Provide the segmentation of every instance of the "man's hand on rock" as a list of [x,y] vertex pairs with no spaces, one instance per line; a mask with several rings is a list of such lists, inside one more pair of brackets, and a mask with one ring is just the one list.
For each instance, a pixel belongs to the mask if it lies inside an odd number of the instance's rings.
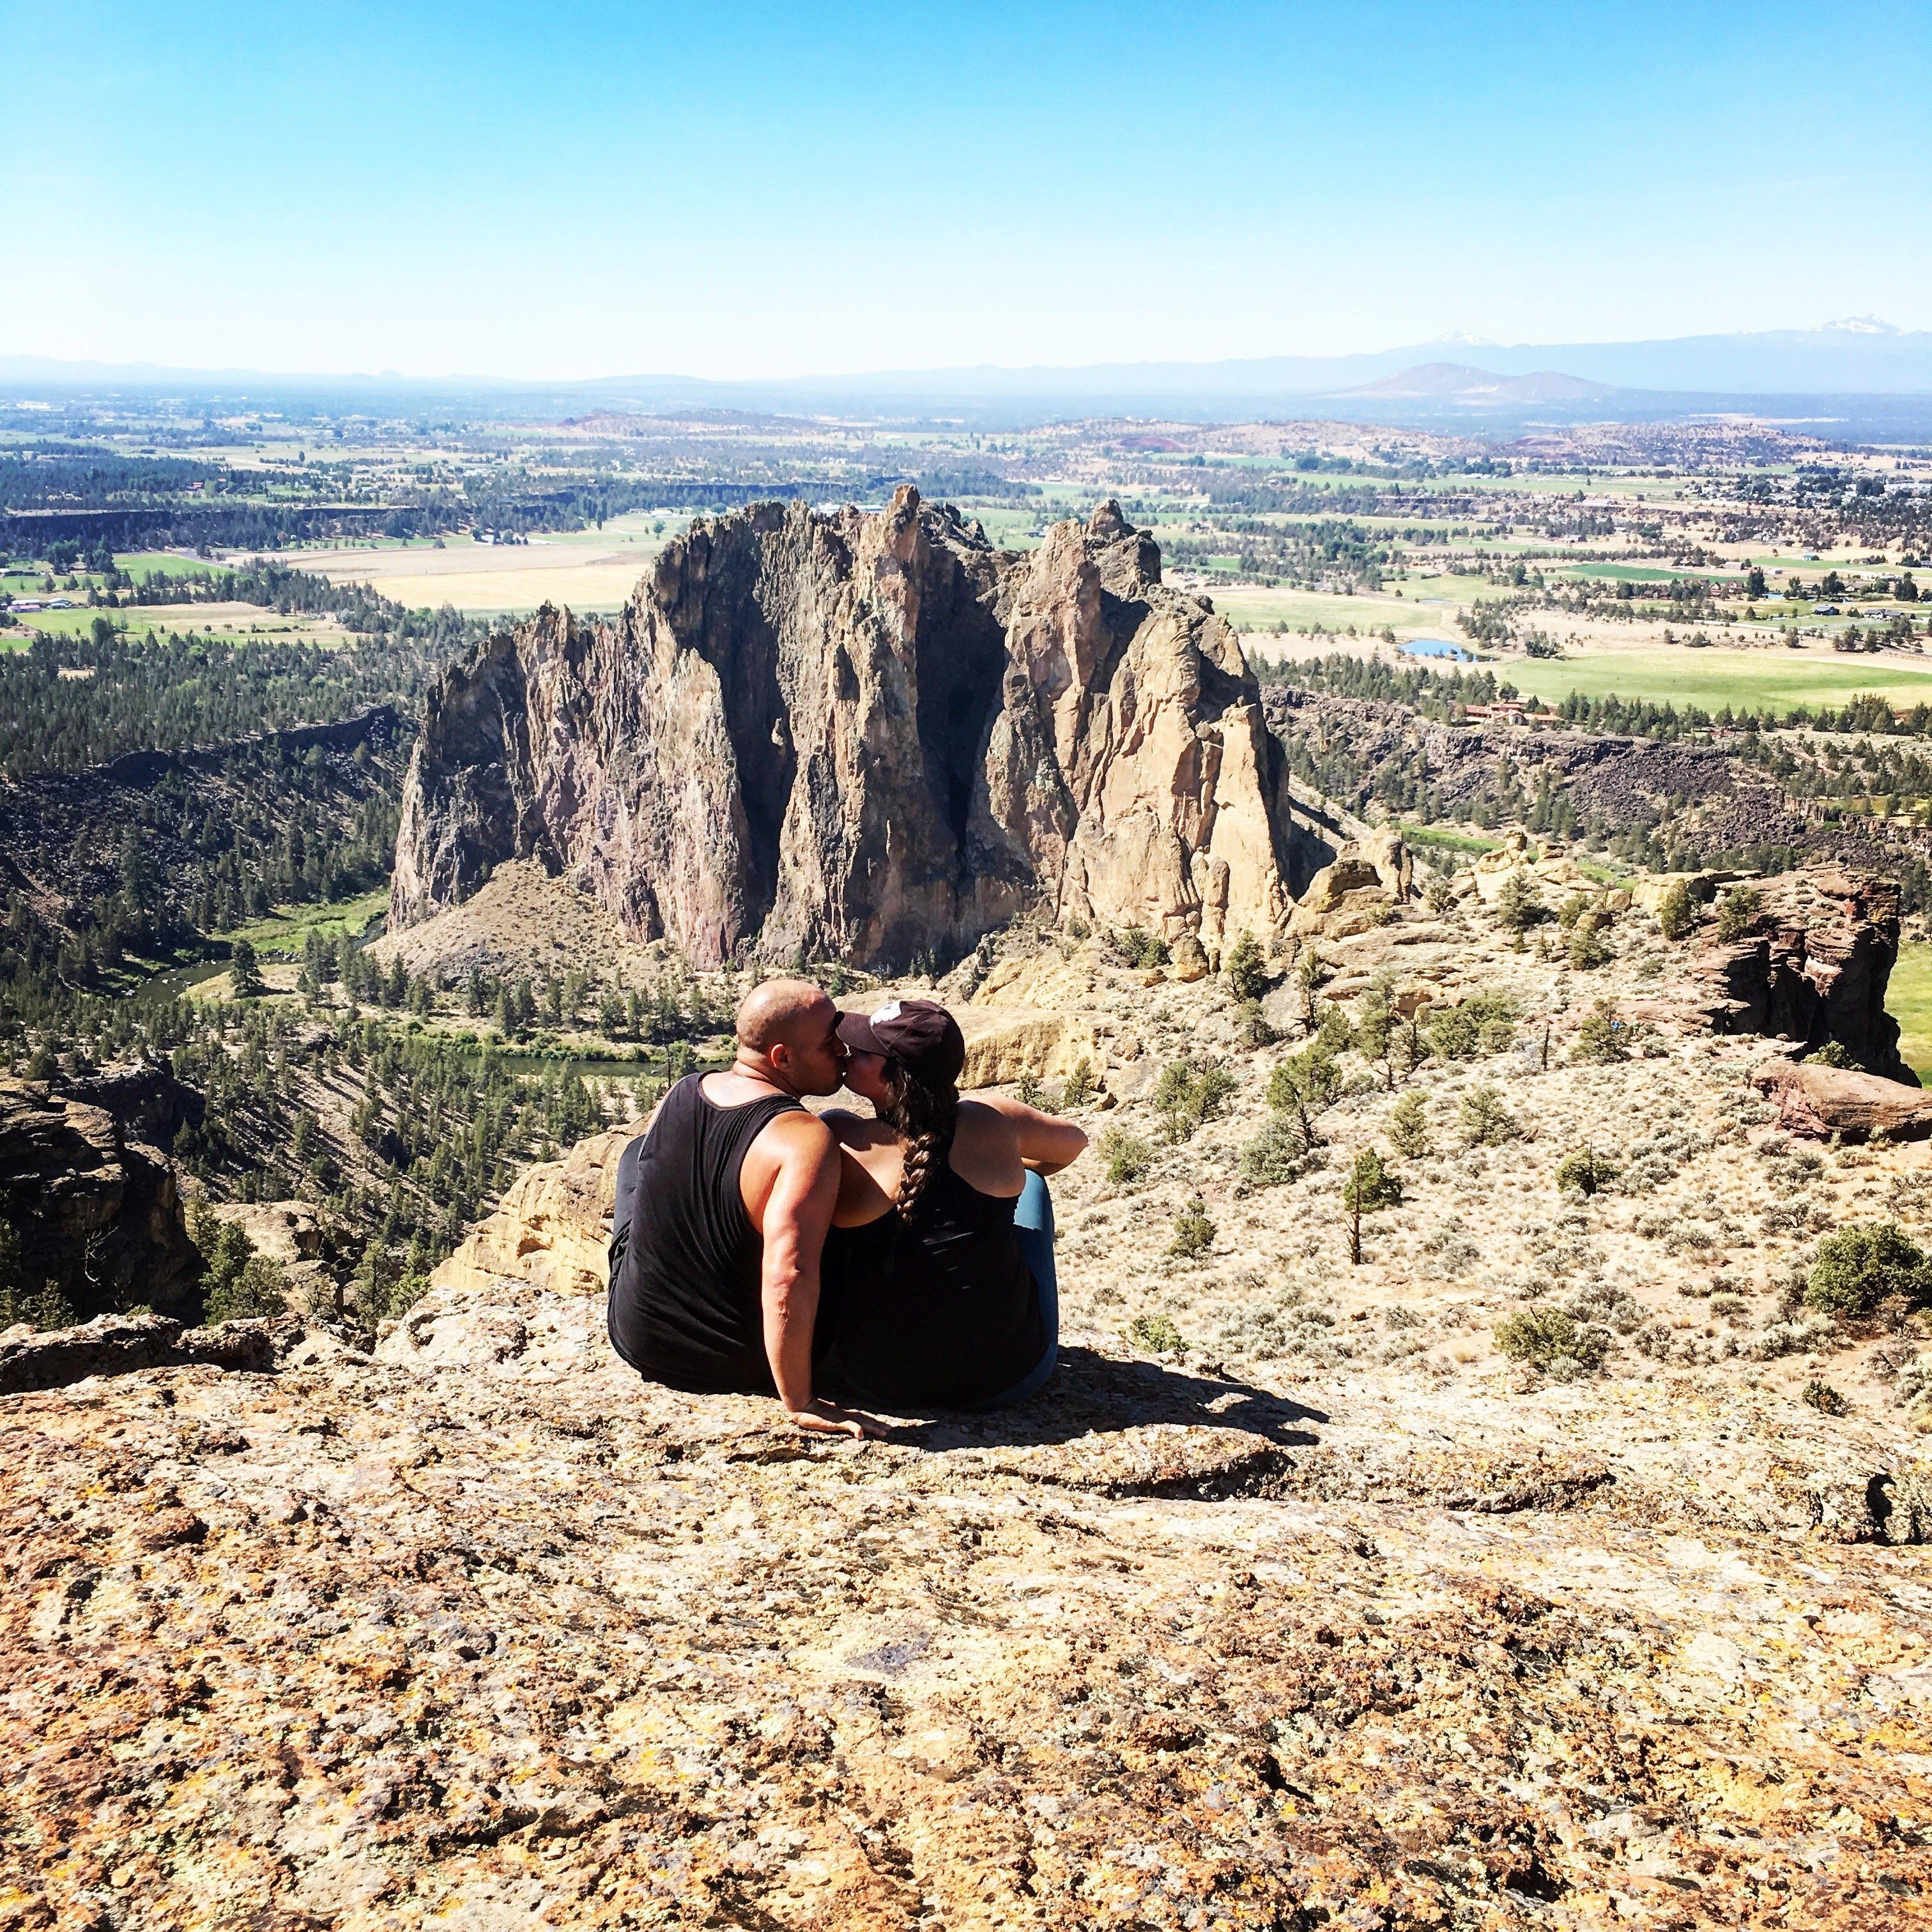
[[886,1434],[885,1426],[875,1419],[859,1412],[844,1408],[820,1398],[802,1408],[784,1411],[789,1421],[806,1433],[848,1436],[860,1439],[880,1439]]

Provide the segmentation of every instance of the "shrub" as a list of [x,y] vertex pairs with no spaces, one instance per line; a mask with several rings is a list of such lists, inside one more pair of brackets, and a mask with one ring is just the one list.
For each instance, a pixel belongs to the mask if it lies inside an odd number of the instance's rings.
[[1608,1352],[1611,1338],[1606,1330],[1582,1323],[1561,1308],[1543,1307],[1520,1310],[1496,1324],[1492,1337],[1500,1353],[1562,1379],[1599,1367]]
[[1733,944],[1749,936],[1762,906],[1762,895],[1753,888],[1738,886],[1726,892],[1718,908],[1716,930],[1720,940]]
[[1615,1002],[1607,1000],[1598,1000],[1580,1028],[1570,1055],[1571,1061],[1587,1064],[1613,1064],[1628,1058],[1624,1041],[1627,1029],[1618,1017]]
[[1238,936],[1224,960],[1223,968],[1231,993],[1238,1001],[1258,1000],[1269,982],[1262,948],[1250,933],[1244,931]]
[[1756,1359],[1765,1360],[1805,1352],[1833,1339],[1837,1333],[1834,1323],[1826,1316],[1814,1312],[1795,1319],[1776,1321],[1767,1325],[1748,1352]]
[[52,1081],[59,1072],[58,1059],[50,1042],[44,1039],[37,1043],[26,1064],[24,1076],[28,1081],[43,1082]]
[[1560,1190],[1574,1190],[1589,1198],[1616,1178],[1618,1171],[1616,1164],[1587,1145],[1567,1155],[1557,1167],[1555,1182]]
[[1448,1060],[1467,1060],[1481,1054],[1506,1051],[1514,1040],[1514,1008],[1506,994],[1486,992],[1475,995],[1455,1006],[1432,1013],[1428,1029],[1430,1047],[1438,1057]]
[[1244,1000],[1238,1010],[1237,1040],[1245,1049],[1256,1050],[1277,1043],[1282,1037],[1280,1031],[1267,1020],[1260,1001],[1257,998]]
[[1850,1412],[1852,1405],[1842,1394],[1821,1379],[1814,1378],[1808,1383],[1802,1394],[1802,1400],[1822,1414],[1834,1416],[1842,1416]]
[[1297,1117],[1277,1113],[1271,1117],[1258,1135],[1243,1146],[1239,1159],[1240,1175],[1252,1186],[1279,1186],[1297,1178],[1306,1168],[1311,1149],[1310,1142]]
[[1504,928],[1519,936],[1541,915],[1543,909],[1539,887],[1534,877],[1526,867],[1520,866],[1506,878],[1496,902],[1498,920]]
[[1899,1300],[1913,1306],[1932,1300],[1932,1264],[1894,1222],[1885,1222],[1845,1228],[1824,1240],[1808,1275],[1803,1298],[1805,1306],[1846,1318],[1867,1318],[1888,1301]]
[[1198,1195],[1191,1197],[1175,1220],[1174,1238],[1168,1250],[1170,1256],[1183,1259],[1194,1259],[1210,1250],[1216,1235],[1216,1226],[1206,1214],[1204,1199]]
[[1184,1347],[1183,1337],[1171,1317],[1164,1313],[1137,1315],[1126,1330],[1128,1340],[1151,1353],[1159,1354],[1177,1353]]
[[232,1279],[204,1288],[204,1319],[211,1324],[242,1318],[273,1317],[286,1312],[286,1280],[281,1264],[268,1257],[252,1253]]
[[1070,1110],[1082,1106],[1092,1098],[1096,1087],[1094,1070],[1088,1058],[1084,1054],[1076,1060],[1064,1083],[1060,1104],[1063,1109]]
[[1037,1104],[1041,1092],[1041,1083],[1036,1073],[1030,1066],[1022,1070],[1015,1084],[1015,1096],[1021,1104],[1030,1107]]
[[74,1326],[78,1317],[55,1280],[45,1280],[38,1291],[29,1292],[17,1276],[0,1281],[0,1330],[22,1322],[41,1332]]
[[1590,909],[1592,902],[1588,896],[1580,892],[1574,892],[1567,897],[1558,908],[1556,916],[1558,928],[1566,934],[1570,932],[1580,920]]
[[1116,1186],[1127,1185],[1144,1176],[1152,1165],[1154,1153],[1149,1143],[1142,1138],[1117,1129],[1108,1130],[1102,1138],[1099,1149],[1106,1163],[1106,1173],[1108,1181]]
[[1481,1086],[1471,1090],[1462,1096],[1459,1109],[1459,1122],[1463,1146],[1497,1145],[1520,1136],[1521,1126],[1504,1106],[1499,1093],[1493,1087]]
[[1332,1056],[1346,1051],[1355,1044],[1355,1036],[1348,1016],[1341,1006],[1332,1001],[1322,1003],[1315,1036],[1316,1043]]
[[1568,945],[1569,964],[1574,970],[1592,970],[1606,964],[1612,956],[1602,935],[1603,920],[1598,914],[1592,910],[1576,922]]
[[1664,938],[1673,942],[1684,939],[1697,923],[1697,910],[1686,882],[1681,878],[1673,880],[1660,898],[1655,916]]
[[1340,1087],[1340,1068],[1318,1040],[1279,1063],[1270,1077],[1266,1096],[1271,1108],[1292,1113],[1298,1120],[1306,1139],[1314,1140],[1313,1118],[1333,1102]]
[[1430,913],[1437,918],[1443,917],[1454,904],[1455,895],[1451,880],[1445,875],[1438,874],[1430,879],[1424,890],[1424,898]]
[[1175,1144],[1186,1140],[1201,1124],[1218,1116],[1238,1084],[1232,1073],[1217,1063],[1210,1062],[1198,1067],[1187,1060],[1172,1062],[1162,1070],[1152,1094],[1153,1105],[1162,1118],[1165,1135]]
[[1397,1151],[1406,1159],[1418,1159],[1429,1151],[1430,1139],[1425,1103],[1420,1094],[1412,1092],[1404,1095],[1392,1109],[1389,1122],[1390,1137]]
[[1816,1052],[1804,1056],[1802,1063],[1836,1068],[1850,1067],[1854,1064],[1851,1056],[1840,1042],[1833,1040],[1828,1041]]
[[1172,954],[1164,939],[1140,928],[1130,926],[1114,934],[1114,941],[1129,965],[1144,969],[1170,964]]

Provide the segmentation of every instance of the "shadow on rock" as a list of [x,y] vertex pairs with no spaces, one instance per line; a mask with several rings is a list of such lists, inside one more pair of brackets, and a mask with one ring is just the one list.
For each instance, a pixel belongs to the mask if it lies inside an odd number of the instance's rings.
[[1292,1450],[1312,1448],[1319,1439],[1302,1424],[1327,1422],[1328,1415],[1248,1383],[1189,1373],[1154,1361],[1112,1358],[1082,1346],[1062,1347],[1057,1374],[1038,1395],[1011,1408],[988,1414],[937,1414],[893,1431],[893,1440],[944,1457],[991,1461],[1006,1474],[1114,1495],[1186,1495],[1204,1497],[1264,1492],[1279,1482]]

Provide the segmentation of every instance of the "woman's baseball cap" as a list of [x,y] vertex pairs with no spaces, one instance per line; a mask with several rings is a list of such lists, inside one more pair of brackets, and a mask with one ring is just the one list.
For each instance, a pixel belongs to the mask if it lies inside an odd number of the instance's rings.
[[956,1084],[966,1058],[963,1034],[949,1011],[937,1003],[921,1000],[894,1000],[866,1015],[849,1012],[842,1014],[836,1028],[839,1038],[850,1048],[889,1055],[931,1086]]

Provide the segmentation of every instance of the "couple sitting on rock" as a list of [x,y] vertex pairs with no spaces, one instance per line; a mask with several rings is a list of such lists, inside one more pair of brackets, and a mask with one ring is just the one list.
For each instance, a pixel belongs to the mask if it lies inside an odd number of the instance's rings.
[[[998,1408],[1024,1399],[1046,1384],[1056,1362],[1058,1318],[1051,1205],[1042,1178],[1067,1165],[1087,1144],[1080,1127],[1012,1100],[958,1094],[965,1046],[957,1022],[934,1002],[896,1000],[867,1016],[840,1012],[818,986],[780,979],[757,987],[739,1007],[734,1065],[677,1082],[620,1160],[610,1251],[609,1334],[617,1353],[646,1379],[692,1392],[774,1394],[799,1426],[813,1431],[864,1436],[876,1427],[859,1409]],[[815,1117],[801,1096],[831,1095],[843,1085],[872,1104],[876,1118],[836,1109]]]

